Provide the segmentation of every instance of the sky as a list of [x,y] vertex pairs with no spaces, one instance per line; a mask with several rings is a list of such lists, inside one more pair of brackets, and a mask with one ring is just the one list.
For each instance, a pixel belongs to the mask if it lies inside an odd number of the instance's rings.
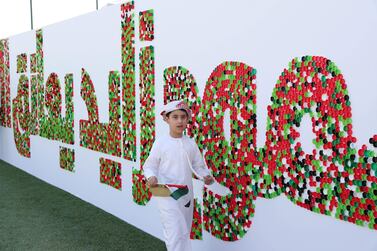
[[[33,4],[33,25],[34,29],[42,28],[47,25],[61,21],[90,12],[95,11],[96,9],[96,0],[31,0]],[[30,4],[30,0],[0,0],[0,39],[9,37],[24,32],[31,30]],[[99,9],[110,3],[116,3],[123,2],[126,0],[98,0],[98,7]],[[377,8],[377,0],[374,1]]]
[[[96,10],[96,0],[32,0],[33,20],[33,28],[38,29],[50,24],[58,22]],[[6,38],[31,30],[30,0],[0,0],[0,39]],[[120,0],[98,0],[98,7],[99,9],[110,3],[116,3],[123,2]]]

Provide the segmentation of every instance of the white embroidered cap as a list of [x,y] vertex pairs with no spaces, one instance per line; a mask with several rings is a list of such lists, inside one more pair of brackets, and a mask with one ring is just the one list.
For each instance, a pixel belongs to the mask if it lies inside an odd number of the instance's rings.
[[186,111],[190,120],[192,113],[189,107],[185,101],[181,100],[176,100],[178,101],[172,101],[165,105],[161,113],[160,113],[164,118],[167,113],[177,110],[181,110],[182,109]]

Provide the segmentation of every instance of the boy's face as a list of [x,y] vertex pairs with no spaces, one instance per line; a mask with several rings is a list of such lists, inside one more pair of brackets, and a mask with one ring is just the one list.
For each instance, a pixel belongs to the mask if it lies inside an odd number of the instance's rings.
[[169,125],[170,130],[170,134],[177,137],[182,136],[184,130],[186,129],[188,121],[188,117],[186,112],[181,110],[174,110],[176,111],[172,111],[166,119],[166,121]]

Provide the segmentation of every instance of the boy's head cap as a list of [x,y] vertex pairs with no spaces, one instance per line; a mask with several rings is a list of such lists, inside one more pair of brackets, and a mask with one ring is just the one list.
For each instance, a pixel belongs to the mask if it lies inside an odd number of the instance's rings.
[[186,111],[190,120],[191,116],[191,112],[192,113],[189,107],[185,101],[181,100],[176,100],[178,101],[172,101],[165,105],[161,113],[160,114],[164,117],[170,112],[177,110],[181,110],[182,109]]

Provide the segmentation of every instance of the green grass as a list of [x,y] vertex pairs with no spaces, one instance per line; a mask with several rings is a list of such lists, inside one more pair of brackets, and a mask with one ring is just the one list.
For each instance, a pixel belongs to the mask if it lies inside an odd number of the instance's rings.
[[165,250],[165,246],[162,241],[136,228],[92,205],[64,191],[50,185],[0,160],[0,250],[136,250]]

